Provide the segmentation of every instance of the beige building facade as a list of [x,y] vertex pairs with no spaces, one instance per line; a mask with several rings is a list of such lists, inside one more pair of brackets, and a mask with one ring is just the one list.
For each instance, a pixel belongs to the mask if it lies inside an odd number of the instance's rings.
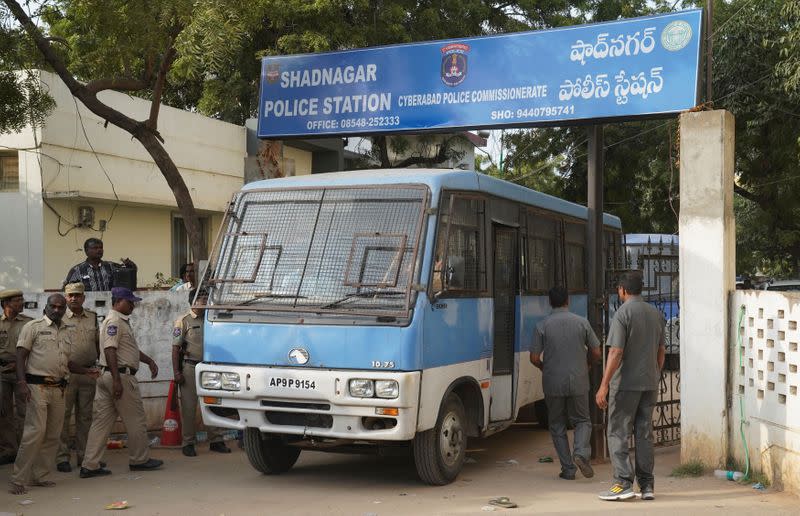
[[[42,127],[0,136],[0,215],[2,250],[0,254],[0,288],[19,288],[36,291],[60,288],[69,268],[84,259],[83,242],[91,236],[104,240],[105,259],[115,261],[128,256],[138,265],[138,284],[142,287],[155,284],[157,273],[166,277],[176,276],[180,265],[190,258],[188,242],[172,191],[145,149],[127,133],[96,116],[74,99],[57,75],[40,71],[40,80],[56,102],[56,107]],[[159,120],[159,130],[165,141],[164,145],[183,176],[200,216],[207,250],[213,243],[227,202],[242,185],[247,154],[246,128],[162,105]],[[99,95],[101,100],[131,117],[142,120],[148,117],[150,102],[107,90]],[[297,175],[311,173],[311,152],[287,147]]]

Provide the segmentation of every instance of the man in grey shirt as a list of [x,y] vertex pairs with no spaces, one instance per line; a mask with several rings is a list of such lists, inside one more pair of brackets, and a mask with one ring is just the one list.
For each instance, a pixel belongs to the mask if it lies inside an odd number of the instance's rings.
[[[543,371],[543,385],[548,414],[549,430],[561,464],[560,479],[574,480],[577,467],[587,479],[595,474],[588,460],[591,454],[590,442],[591,428],[588,399],[589,386],[587,349],[591,352],[592,361],[600,358],[599,342],[587,320],[569,311],[569,300],[567,290],[561,286],[550,289],[549,297],[552,313],[538,324],[535,331],[530,361]],[[574,440],[574,457],[571,452],[567,436],[567,424],[568,418],[575,429]]]
[[[642,275],[638,270],[622,274],[618,287],[618,294],[623,304],[617,311],[612,321],[607,339],[609,350],[606,367],[601,384],[596,395],[596,404],[602,409],[609,408],[607,434],[608,446],[614,472],[614,483],[608,491],[598,495],[602,500],[622,500],[634,497],[633,482],[635,475],[643,500],[654,500],[652,420],[665,353],[664,335],[665,319],[659,310],[642,299]],[[629,459],[629,442],[632,426],[636,451],[634,472]]]

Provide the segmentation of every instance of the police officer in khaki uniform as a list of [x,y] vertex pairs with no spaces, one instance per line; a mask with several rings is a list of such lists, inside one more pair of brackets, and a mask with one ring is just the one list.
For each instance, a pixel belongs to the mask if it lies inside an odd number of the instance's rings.
[[69,373],[99,375],[98,370],[80,367],[69,360],[73,327],[62,320],[66,310],[66,299],[60,294],[53,294],[48,298],[44,317],[29,322],[23,327],[17,345],[16,367],[17,381],[21,395],[28,404],[22,438],[12,474],[9,493],[16,494],[26,494],[26,485],[49,487],[55,484],[45,479],[54,462],[64,415],[64,391]]
[[24,303],[23,292],[19,290],[2,290],[0,294],[0,305],[3,309],[0,318],[0,465],[4,464],[13,463],[17,452],[24,424],[25,412],[25,404],[20,395],[16,382],[16,345],[21,329],[31,318],[22,314]]
[[150,470],[159,468],[164,461],[151,458],[147,436],[146,419],[140,391],[135,376],[141,361],[149,366],[152,379],[157,377],[158,367],[151,357],[140,351],[129,320],[130,315],[134,309],[134,303],[142,300],[126,288],[115,287],[111,289],[112,299],[112,308],[100,327],[100,365],[103,372],[97,381],[92,422],[87,441],[84,458],[80,472],[81,479],[112,474],[101,463],[107,440],[117,416],[121,418],[128,432],[129,470]]
[[[56,464],[59,472],[70,472],[72,469],[70,464],[69,431],[71,415],[75,413],[75,447],[78,466],[82,463],[88,434],[92,419],[92,411],[96,385],[96,379],[85,375],[72,375],[65,392],[65,407],[64,422]],[[85,368],[93,368],[98,358],[98,330],[97,313],[83,308],[85,297],[83,283],[71,283],[64,286],[68,309],[64,320],[75,327],[70,354],[71,361]]]
[[[196,456],[196,429],[197,393],[195,375],[195,367],[203,358],[203,317],[205,310],[199,307],[206,305],[208,297],[206,291],[201,291],[194,305],[184,316],[176,320],[173,331],[172,358],[175,382],[180,386],[180,399],[183,439],[182,453],[186,456],[192,457]],[[208,426],[207,430],[210,450],[219,453],[231,453],[230,449],[224,444],[222,428]],[[189,296],[189,303],[193,302],[197,290],[191,290]]]

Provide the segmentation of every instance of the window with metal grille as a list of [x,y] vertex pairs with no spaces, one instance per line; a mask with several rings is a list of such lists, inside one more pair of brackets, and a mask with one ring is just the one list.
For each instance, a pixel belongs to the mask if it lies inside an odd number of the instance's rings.
[[570,292],[581,292],[587,290],[586,251],[586,230],[585,223],[565,222],[565,251],[566,265],[567,285]]
[[529,292],[544,293],[554,286],[561,283],[557,274],[558,241],[560,221],[538,213],[529,213],[527,228],[527,288]]
[[616,284],[622,271],[627,269],[627,266],[622,241],[622,236],[621,231],[607,228],[604,232],[604,243],[603,247],[606,271],[605,276],[605,287],[608,292],[616,293]]
[[412,185],[244,191],[235,198],[228,210],[219,243],[212,259],[211,289],[210,302],[218,308],[364,314],[376,313],[398,315],[406,314],[413,301],[412,284],[416,276],[423,218],[428,200],[428,187]]
[[443,195],[440,211],[436,253],[433,280],[433,291],[462,292],[483,292],[487,287],[484,254],[484,241],[485,201],[479,198],[456,194]]
[[19,192],[19,166],[18,155],[16,151],[11,152],[4,152],[0,153],[0,192]]

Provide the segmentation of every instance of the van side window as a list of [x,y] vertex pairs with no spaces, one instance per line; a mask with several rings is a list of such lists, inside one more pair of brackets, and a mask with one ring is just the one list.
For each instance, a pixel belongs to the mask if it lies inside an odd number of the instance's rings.
[[567,281],[567,285],[570,292],[582,292],[587,290],[586,259],[586,230],[585,223],[578,223],[566,221],[565,224],[565,250]]
[[528,213],[527,228],[527,290],[531,292],[543,293],[559,283],[557,272],[558,227],[561,222],[538,213]]
[[477,198],[453,194],[443,196],[437,232],[437,242],[432,285],[433,292],[445,290],[449,292],[468,291],[474,292],[486,290],[486,268],[484,256],[485,240],[484,236],[485,200]]
[[623,249],[621,232],[617,230],[606,228],[604,231],[604,241],[603,245],[604,261],[606,270],[605,279],[606,283],[605,287],[607,291],[614,292],[614,287],[619,275],[620,271],[626,269],[626,260]]

